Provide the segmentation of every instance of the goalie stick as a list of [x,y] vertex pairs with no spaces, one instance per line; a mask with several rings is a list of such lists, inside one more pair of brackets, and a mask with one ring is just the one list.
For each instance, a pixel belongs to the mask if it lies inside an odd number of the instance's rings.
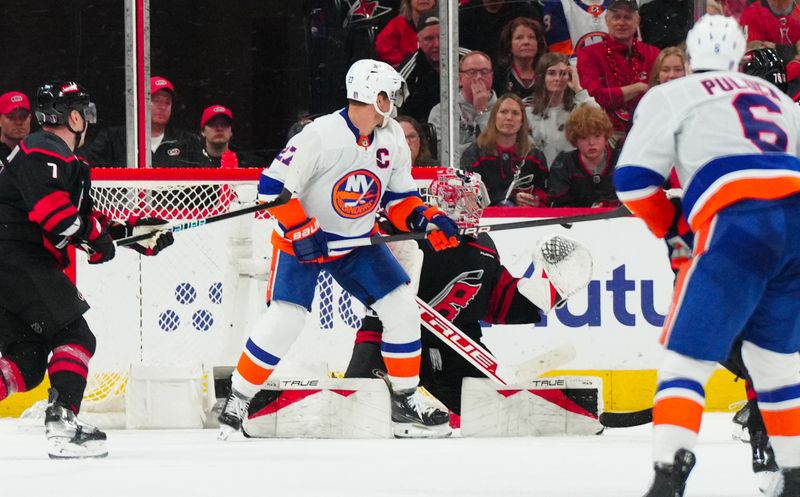
[[488,377],[503,386],[516,383],[527,383],[540,374],[567,362],[575,357],[575,348],[568,344],[559,346],[523,363],[517,367],[513,375],[504,370],[497,360],[492,354],[470,337],[463,332],[424,301],[417,296],[416,300],[421,312],[420,318],[423,326],[435,335]]
[[272,202],[259,203],[249,207],[234,210],[202,219],[192,220],[174,224],[165,227],[151,232],[120,239],[115,242],[117,246],[124,246],[133,244],[152,237],[163,231],[177,232],[199,227],[240,216],[270,209],[284,204],[291,199],[291,193],[284,189],[282,193]]
[[[459,228],[459,235],[475,236],[481,233],[535,227],[557,225],[563,225],[568,228],[575,223],[618,218],[631,216],[630,210],[623,206],[609,211],[593,214],[542,219],[536,219],[507,223]],[[342,249],[414,239],[422,239],[428,236],[428,232],[411,232],[387,236],[375,235],[369,237],[332,241],[328,242],[328,249]]]
[[637,426],[647,424],[652,422],[652,408],[647,408],[639,411],[627,412],[603,412],[599,417],[599,421],[604,427],[615,428],[620,428]]

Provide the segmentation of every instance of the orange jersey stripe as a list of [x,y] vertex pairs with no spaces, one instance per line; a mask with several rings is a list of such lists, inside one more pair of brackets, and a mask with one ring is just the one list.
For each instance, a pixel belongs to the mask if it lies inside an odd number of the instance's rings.
[[625,206],[636,216],[642,219],[647,225],[650,230],[659,238],[663,238],[670,227],[675,213],[675,208],[660,188],[651,195],[640,199],[624,201]]
[[703,411],[703,406],[694,401],[681,397],[669,397],[658,400],[655,404],[653,410],[653,425],[672,425],[686,428],[695,432],[699,432]]
[[420,370],[421,356],[417,354],[416,356],[403,358],[384,357],[384,361],[387,368],[388,375],[399,378],[407,378],[419,375]]
[[773,411],[761,409],[762,416],[769,435],[772,436],[800,436],[800,407]]
[[262,385],[269,377],[273,370],[261,367],[255,363],[244,353],[242,353],[237,366],[237,370],[244,379],[250,383],[257,385]]
[[693,211],[689,220],[692,229],[696,231],[722,209],[737,202],[750,199],[773,200],[783,198],[791,195],[800,192],[800,178],[788,176],[770,178],[744,178],[732,181],[720,187],[702,206],[699,210]]

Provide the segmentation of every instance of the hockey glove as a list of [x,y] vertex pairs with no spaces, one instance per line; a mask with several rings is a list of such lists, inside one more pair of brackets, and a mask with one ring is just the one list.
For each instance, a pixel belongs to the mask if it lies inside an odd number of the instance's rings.
[[325,232],[320,229],[317,219],[312,217],[308,219],[303,223],[287,230],[285,237],[291,242],[295,257],[302,263],[321,262],[323,258],[328,255],[327,238]]
[[106,229],[107,218],[101,212],[95,211],[86,218],[82,219],[83,227],[72,237],[78,246],[84,250],[89,256],[88,261],[91,264],[98,264],[114,259],[116,246],[113,239]]
[[111,235],[115,240],[149,233],[153,233],[153,236],[127,246],[140,254],[147,256],[152,256],[157,255],[160,251],[174,243],[174,237],[172,232],[165,230],[168,221],[155,217],[140,218],[136,216],[131,216],[126,223],[112,223],[109,227],[109,231]]
[[671,197],[670,200],[675,208],[672,224],[666,233],[664,239],[667,245],[668,253],[673,271],[677,271],[681,265],[691,259],[693,250],[694,236],[682,212],[682,202],[680,197]]
[[427,231],[429,224],[436,226],[437,230],[431,231],[427,239],[436,252],[438,251],[458,246],[459,242],[459,228],[455,221],[448,217],[445,212],[437,207],[423,205],[413,210],[408,220],[408,224],[411,231],[420,232]]

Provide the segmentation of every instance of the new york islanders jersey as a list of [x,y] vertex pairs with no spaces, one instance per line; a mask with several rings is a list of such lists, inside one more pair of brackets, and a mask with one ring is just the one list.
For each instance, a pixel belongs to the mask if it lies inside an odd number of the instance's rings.
[[644,219],[655,234],[661,237],[671,224],[672,213],[661,187],[673,167],[684,190],[683,212],[695,232],[723,208],[746,199],[778,199],[800,192],[800,160],[796,157],[800,149],[800,108],[778,89],[762,79],[735,72],[711,71],[690,75],[653,88],[647,92],[636,109],[633,127],[625,142],[615,173],[615,184],[619,197],[635,214]]
[[612,0],[604,0],[594,3],[577,0],[546,0],[543,9],[547,44],[550,51],[571,54],[580,47],[594,43],[604,34],[608,32],[605,20],[605,10]]
[[[375,226],[375,213],[382,207],[386,208],[411,196],[419,196],[411,172],[410,152],[401,127],[392,119],[385,128],[376,128],[370,136],[362,136],[347,116],[347,108],[338,112],[316,119],[290,140],[268,168],[263,171],[259,186],[259,199],[271,201],[285,188],[298,198],[308,216],[316,218],[330,240],[357,238],[371,235]],[[330,255],[341,255],[347,251],[332,251]]]

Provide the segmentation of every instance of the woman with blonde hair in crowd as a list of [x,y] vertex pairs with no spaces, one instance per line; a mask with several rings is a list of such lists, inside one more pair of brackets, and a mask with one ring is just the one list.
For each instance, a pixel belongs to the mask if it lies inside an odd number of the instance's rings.
[[575,149],[565,137],[564,128],[571,112],[582,104],[600,108],[598,103],[581,86],[576,68],[568,63],[567,55],[551,52],[541,56],[535,70],[539,76],[534,84],[531,104],[527,109],[533,143],[544,152],[547,160],[551,165],[560,152]]
[[432,156],[428,139],[419,122],[411,116],[400,116],[395,119],[401,126],[404,132],[406,141],[411,152],[411,161],[412,167],[426,167],[435,166],[436,164]]
[[612,179],[615,164],[619,153],[608,144],[613,132],[613,126],[604,109],[582,106],[573,112],[566,123],[565,132],[567,138],[576,150],[560,153],[551,168],[548,184],[548,191],[553,207],[595,207],[619,205]]
[[512,93],[507,93],[499,97],[492,108],[486,129],[478,137],[476,141],[465,150],[461,157],[461,169],[480,174],[489,194],[491,205],[512,205],[533,207],[548,203],[546,188],[548,171],[546,159],[541,151],[535,148],[530,139],[528,125],[524,105],[520,97]]
[[415,52],[418,48],[417,30],[416,28],[422,13],[428,10],[436,8],[438,0],[401,0],[398,15],[387,23],[377,36],[375,46],[378,58],[394,67],[398,66]]
[[651,87],[676,79],[686,76],[687,59],[684,51],[678,47],[667,47],[662,49],[655,61],[650,74],[649,86]]
[[514,19],[505,25],[500,35],[497,57],[496,75],[494,79],[494,92],[499,95],[509,92],[516,94],[527,103],[533,91],[533,86],[537,76],[535,69],[539,59],[547,50],[543,27],[539,22],[529,18],[519,17]]

